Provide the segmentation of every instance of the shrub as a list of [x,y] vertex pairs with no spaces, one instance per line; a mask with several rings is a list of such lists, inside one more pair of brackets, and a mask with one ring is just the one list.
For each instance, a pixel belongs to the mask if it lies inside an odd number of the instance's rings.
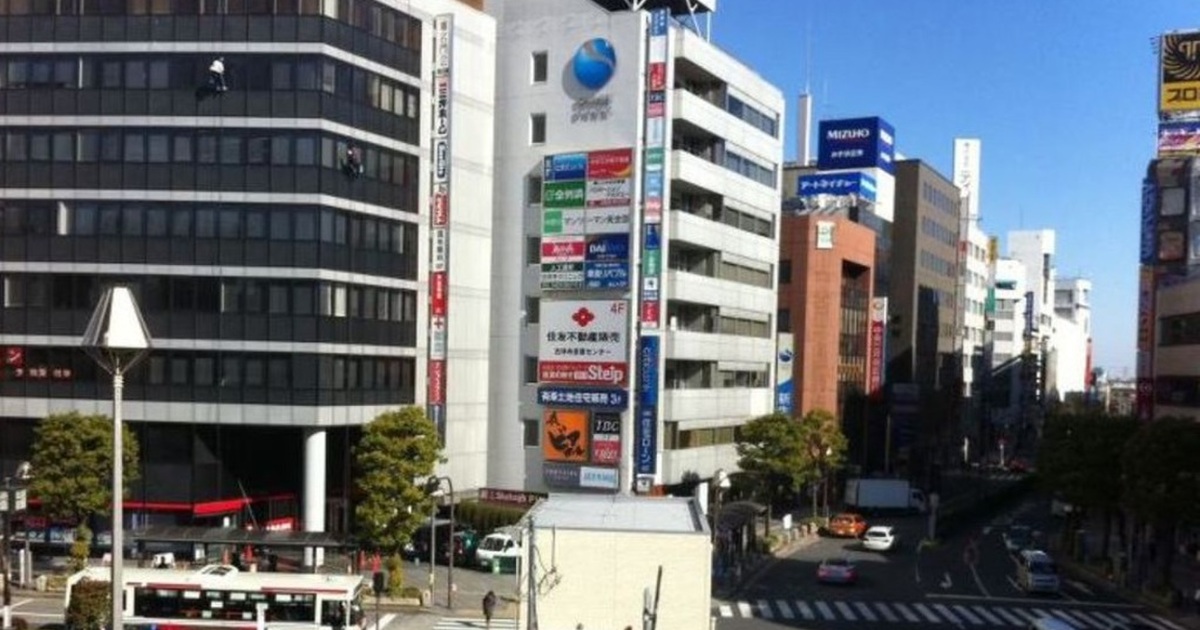
[[65,614],[65,626],[71,630],[92,630],[103,627],[109,623],[109,583],[102,581],[85,579],[76,583],[72,588],[70,602]]
[[76,530],[76,537],[70,548],[70,567],[73,572],[77,572],[86,568],[91,549],[91,544],[93,536],[90,530],[86,525],[81,523]]
[[11,620],[13,630],[29,630],[30,626],[28,621],[22,617],[13,617]]
[[404,587],[400,593],[400,597],[408,599],[421,599],[421,592],[419,588],[411,586],[407,586],[409,587]]
[[385,568],[388,574],[388,579],[387,594],[391,597],[400,597],[404,589],[403,583],[404,581],[403,564],[400,555],[390,555],[385,562]]

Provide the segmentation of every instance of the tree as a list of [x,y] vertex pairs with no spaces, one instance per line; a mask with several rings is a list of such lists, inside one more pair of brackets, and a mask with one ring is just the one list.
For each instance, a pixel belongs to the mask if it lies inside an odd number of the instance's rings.
[[110,620],[110,590],[108,582],[98,580],[84,579],[72,586],[70,601],[65,613],[64,624],[69,630],[97,630],[106,627]]
[[[844,464],[848,441],[842,431],[838,420],[832,412],[822,409],[813,409],[803,416],[799,424],[799,435],[803,454],[805,458],[805,469],[810,480],[821,482],[825,497],[824,502],[828,506],[828,476],[830,472],[840,469]],[[814,514],[816,514],[816,492],[812,497]]]
[[432,506],[431,499],[424,486],[419,480],[432,474],[436,464],[441,461],[439,438],[435,427],[419,407],[407,407],[402,409],[383,413],[366,426],[354,452],[356,472],[355,482],[360,498],[355,508],[357,528],[361,537],[376,549],[389,554],[399,553],[417,527],[426,519]]
[[[112,467],[112,419],[103,415],[86,415],[74,411],[47,417],[36,426],[32,451],[32,466],[36,473],[29,491],[40,500],[46,513],[53,518],[73,519],[84,525],[91,516],[109,513],[112,503],[111,489]],[[130,482],[138,478],[138,442],[127,424],[123,428],[123,468],[126,493]]]
[[1152,526],[1157,550],[1158,567],[1153,582],[1154,586],[1163,587],[1170,583],[1171,562],[1176,554],[1171,552],[1176,527],[1180,522],[1200,520],[1200,456],[1200,425],[1188,419],[1174,418],[1161,418],[1142,425],[1125,447],[1121,461],[1124,474],[1122,496],[1126,506],[1143,522]]
[[758,480],[757,487],[764,502],[772,503],[781,490],[792,490],[804,482],[808,474],[801,436],[800,425],[791,417],[778,412],[756,418],[743,425],[736,446],[741,470]]

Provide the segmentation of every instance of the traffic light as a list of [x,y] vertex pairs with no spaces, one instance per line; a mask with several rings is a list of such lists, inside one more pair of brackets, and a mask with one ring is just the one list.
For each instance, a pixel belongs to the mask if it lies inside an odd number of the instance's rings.
[[381,570],[373,572],[372,580],[374,593],[378,596],[382,594],[386,591],[388,583],[388,572]]

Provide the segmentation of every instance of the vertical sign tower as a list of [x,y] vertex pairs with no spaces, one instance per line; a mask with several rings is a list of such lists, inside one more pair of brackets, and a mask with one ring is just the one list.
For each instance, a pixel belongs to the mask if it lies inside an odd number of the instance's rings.
[[428,415],[435,425],[441,442],[445,443],[446,433],[447,330],[449,294],[450,214],[451,132],[451,79],[453,15],[437,15],[433,21],[433,76],[431,154],[432,164],[430,204],[429,317],[427,380],[427,401]]
[[658,406],[661,353],[660,333],[662,314],[661,266],[664,240],[662,219],[667,187],[664,164],[668,130],[666,91],[668,83],[668,30],[669,10],[664,8],[651,11],[647,40],[644,141],[641,228],[641,266],[638,308],[635,314],[638,332],[636,373],[638,381],[634,398],[634,421],[633,466],[638,492],[649,492],[657,478],[658,425]]

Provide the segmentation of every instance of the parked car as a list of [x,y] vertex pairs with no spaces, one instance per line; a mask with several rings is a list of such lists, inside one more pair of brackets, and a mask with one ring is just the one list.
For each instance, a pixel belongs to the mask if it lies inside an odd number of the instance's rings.
[[818,565],[817,576],[818,583],[852,585],[857,582],[858,576],[856,566],[847,558],[826,558]]
[[889,526],[871,526],[864,533],[862,539],[862,546],[866,549],[874,551],[890,551],[896,546],[897,538],[893,527]]
[[1048,554],[1041,550],[1027,549],[1020,552],[1017,564],[1017,582],[1020,588],[1028,593],[1058,593],[1060,586],[1060,582],[1056,564]]
[[1033,542],[1033,537],[1031,528],[1024,525],[1012,525],[1004,532],[1002,536],[1006,549],[1011,553],[1016,554],[1029,547]]
[[522,549],[520,544],[514,536],[504,532],[493,532],[481,540],[475,553],[476,566],[484,570],[491,570],[493,564],[503,562],[505,558],[520,558],[522,554]]
[[860,514],[854,513],[841,513],[834,516],[830,521],[828,528],[828,532],[833,536],[842,537],[857,538],[861,537],[867,528],[867,524],[864,518]]
[[[479,543],[479,536],[472,530],[467,528],[462,530],[456,530],[454,534],[454,565],[459,566],[469,566],[475,563],[475,553]],[[451,546],[446,543],[444,539],[437,540],[438,548],[438,559],[439,563],[449,564]]]

